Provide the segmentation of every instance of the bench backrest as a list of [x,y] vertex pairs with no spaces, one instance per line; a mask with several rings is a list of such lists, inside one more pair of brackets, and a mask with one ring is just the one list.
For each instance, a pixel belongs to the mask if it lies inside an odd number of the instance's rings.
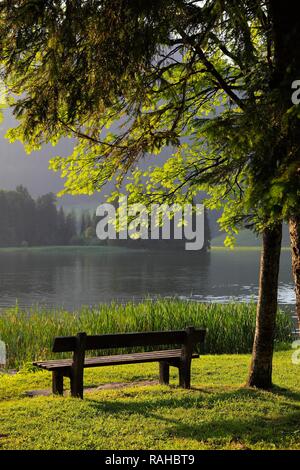
[[158,331],[138,333],[125,333],[98,335],[87,335],[84,333],[80,333],[76,336],[62,337],[55,337],[52,351],[57,353],[62,352],[75,352],[78,348],[86,350],[111,349],[116,348],[136,347],[141,346],[153,346],[172,345],[179,344],[184,345],[188,343],[194,345],[198,343],[204,343],[206,331],[205,329],[196,329],[193,327],[189,327],[185,330],[165,331]]

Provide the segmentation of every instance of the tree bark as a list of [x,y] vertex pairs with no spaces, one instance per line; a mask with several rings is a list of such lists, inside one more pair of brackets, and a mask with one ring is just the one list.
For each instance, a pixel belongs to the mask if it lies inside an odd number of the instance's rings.
[[273,348],[276,322],[278,283],[282,234],[282,224],[278,224],[274,228],[265,230],[263,234],[263,243],[260,268],[259,295],[257,307],[256,325],[251,364],[247,385],[251,387],[255,387],[269,390],[272,386],[272,370]]
[[295,285],[296,303],[296,313],[298,321],[298,330],[300,334],[300,216],[292,216],[289,221],[289,226],[290,238],[292,254],[292,271]]

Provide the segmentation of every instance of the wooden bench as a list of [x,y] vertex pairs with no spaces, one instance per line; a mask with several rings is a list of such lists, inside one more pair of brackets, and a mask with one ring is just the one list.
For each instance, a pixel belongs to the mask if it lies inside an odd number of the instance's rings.
[[[85,368],[140,363],[159,362],[159,379],[161,384],[169,384],[169,366],[176,366],[179,370],[179,385],[184,388],[190,388],[191,360],[200,356],[194,351],[197,344],[203,345],[207,330],[190,327],[184,330],[166,331],[97,335],[88,336],[84,333],[80,333],[75,336],[55,338],[52,351],[56,353],[73,352],[73,358],[33,362],[35,366],[52,372],[52,389],[54,394],[63,395],[63,377],[69,377],[71,386],[71,396],[83,398],[83,373]],[[85,357],[85,352],[89,350],[99,350],[106,349],[162,346],[179,345],[178,349],[161,349],[153,351],[94,357]]]

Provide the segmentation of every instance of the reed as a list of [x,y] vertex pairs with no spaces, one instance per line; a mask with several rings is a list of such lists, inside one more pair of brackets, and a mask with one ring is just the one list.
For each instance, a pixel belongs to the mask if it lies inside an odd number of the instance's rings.
[[[255,324],[255,303],[235,303],[223,304],[190,302],[173,299],[161,299],[156,300],[145,300],[139,303],[129,302],[125,304],[112,303],[99,305],[94,307],[82,307],[79,311],[70,312],[60,309],[50,311],[42,308],[33,308],[26,310],[16,307],[2,310],[0,314],[0,339],[5,342],[7,349],[7,368],[18,368],[28,362],[39,359],[49,359],[53,357],[51,347],[55,336],[71,335],[83,331],[89,334],[102,334],[120,332],[178,329],[191,325],[208,329],[205,347],[205,352],[211,354],[234,353],[249,353],[252,347]],[[282,349],[291,341],[293,325],[290,315],[279,309],[277,318],[276,345],[277,349]]]

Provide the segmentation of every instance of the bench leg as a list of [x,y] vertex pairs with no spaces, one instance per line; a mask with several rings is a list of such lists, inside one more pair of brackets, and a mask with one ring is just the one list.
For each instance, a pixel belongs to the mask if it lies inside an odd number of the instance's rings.
[[63,375],[61,372],[57,371],[53,371],[52,374],[52,390],[53,394],[59,395],[63,395]]
[[191,383],[191,361],[189,360],[183,360],[185,361],[181,361],[181,363],[179,366],[179,383],[180,387],[187,389],[190,389]]
[[73,361],[71,369],[70,377],[71,383],[71,396],[83,399],[83,381],[84,371],[85,351],[86,337],[87,337],[86,333],[78,333],[76,337],[76,347],[73,354]]
[[159,380],[160,384],[164,384],[165,385],[169,384],[169,368],[170,368],[169,364],[165,361],[161,361],[159,364]]
[[75,398],[79,398],[83,399],[83,371],[84,370],[80,371],[73,370],[70,376],[71,392],[71,396]]

